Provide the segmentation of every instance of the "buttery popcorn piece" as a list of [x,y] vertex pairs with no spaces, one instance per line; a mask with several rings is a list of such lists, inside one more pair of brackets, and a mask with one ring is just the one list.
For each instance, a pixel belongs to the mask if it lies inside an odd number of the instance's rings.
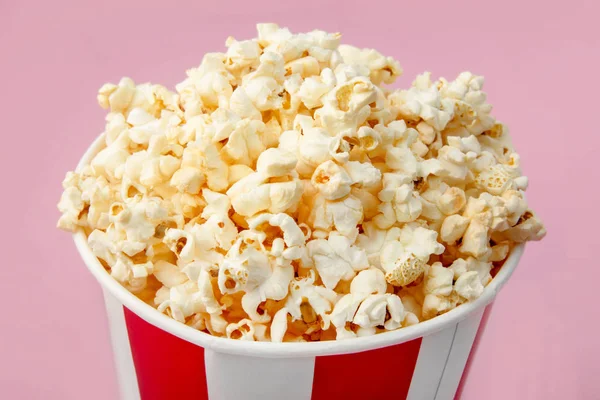
[[316,268],[325,286],[330,289],[334,289],[340,280],[349,280],[353,278],[356,272],[369,267],[365,252],[353,245],[351,241],[346,237],[336,232],[332,232],[327,240],[323,239],[310,240],[307,244],[309,255],[313,260]]
[[[237,181],[227,192],[233,207],[238,214],[250,217],[261,211],[267,211],[273,213],[284,212],[296,206],[302,195],[302,184],[294,175],[295,158],[288,153],[279,149],[271,148],[261,154],[257,162],[257,171]],[[287,160],[282,163],[282,159]],[[277,176],[272,176],[273,172]]]

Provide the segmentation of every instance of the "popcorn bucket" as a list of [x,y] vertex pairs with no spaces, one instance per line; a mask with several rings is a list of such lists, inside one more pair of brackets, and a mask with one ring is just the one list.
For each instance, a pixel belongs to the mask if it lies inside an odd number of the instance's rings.
[[[121,396],[123,400],[196,399],[224,400],[257,399],[266,400],[377,399],[385,398],[431,400],[453,399],[467,375],[469,362],[473,356],[496,294],[512,274],[524,250],[524,245],[515,247],[503,266],[479,298],[428,321],[387,333],[338,341],[279,343],[238,341],[209,335],[169,318],[133,295],[109,275],[88,247],[85,233],[77,232],[74,236],[76,246],[87,266],[103,288]],[[103,144],[102,135],[90,148],[80,163],[81,168]]]

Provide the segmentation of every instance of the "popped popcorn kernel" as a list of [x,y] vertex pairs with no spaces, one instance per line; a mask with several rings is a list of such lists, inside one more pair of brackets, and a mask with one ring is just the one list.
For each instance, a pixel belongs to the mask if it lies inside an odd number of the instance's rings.
[[382,83],[389,84],[393,83],[397,76],[401,75],[402,71],[399,63],[391,57],[386,57],[372,49],[359,49],[355,47],[347,45],[340,45],[338,49],[345,64],[354,65],[365,65],[369,70],[369,77],[374,84],[379,85]]
[[464,71],[453,80],[434,79],[429,71],[418,75],[408,88],[388,89],[403,72],[398,61],[377,51],[341,44],[341,34],[316,31],[296,34],[276,24],[257,24],[258,37],[248,39],[226,38],[224,51],[205,54],[197,67],[189,69],[173,92],[158,84],[136,84],[130,77],[100,87],[96,102],[107,111],[101,149],[82,168],[66,175],[58,208],[61,214],[56,226],[66,231],[86,233],[89,250],[116,281],[160,312],[195,329],[232,340],[286,342],[340,340],[400,329],[435,317],[480,297],[517,244],[543,238],[547,231],[524,197],[530,181],[522,173],[519,155],[514,150],[507,125],[495,119],[483,88],[483,77]]
[[402,258],[398,259],[394,265],[395,269],[388,268],[385,277],[387,282],[395,286],[405,286],[415,281],[422,275],[425,270],[425,263],[421,260],[417,258],[412,254],[405,254]]
[[[231,200],[231,204],[237,213],[246,217],[250,217],[261,211],[267,211],[273,213],[285,212],[296,207],[302,195],[303,189],[301,181],[296,177],[296,173],[293,169],[296,163],[295,158],[284,151],[273,148],[262,153],[259,157],[257,163],[259,170],[239,180],[227,190],[227,194]],[[290,161],[279,165],[278,156],[285,157]],[[280,176],[269,176],[275,171]]]

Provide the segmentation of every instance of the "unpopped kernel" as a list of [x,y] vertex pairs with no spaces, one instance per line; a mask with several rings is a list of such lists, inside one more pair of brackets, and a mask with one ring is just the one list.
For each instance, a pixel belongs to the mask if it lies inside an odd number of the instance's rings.
[[59,203],[61,229],[85,232],[91,251],[115,280],[163,313],[200,331],[236,340],[290,342],[343,339],[400,329],[427,320],[480,297],[516,244],[545,237],[546,229],[524,199],[529,180],[522,175],[518,154],[513,150],[507,128],[493,117],[483,89],[484,78],[465,71],[454,80],[434,79],[429,71],[418,76],[407,90],[387,88],[402,72],[399,62],[376,51],[340,44],[341,34],[319,31],[297,34],[273,24],[258,24],[258,38],[247,40],[226,39],[226,52],[206,54],[198,67],[187,70],[185,79],[171,91],[159,84],[136,84],[129,78],[100,87],[97,100],[107,111],[103,148],[80,171],[68,173],[63,183],[64,192]]

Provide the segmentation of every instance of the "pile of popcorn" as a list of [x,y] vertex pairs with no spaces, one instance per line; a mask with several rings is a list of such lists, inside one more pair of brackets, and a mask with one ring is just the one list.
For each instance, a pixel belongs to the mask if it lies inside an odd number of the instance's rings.
[[479,297],[516,244],[543,238],[546,230],[524,200],[528,179],[520,174],[519,157],[512,148],[506,127],[494,119],[482,88],[483,78],[464,71],[453,82],[441,78],[432,82],[429,72],[419,75],[408,90],[385,89],[402,71],[398,62],[375,51],[339,44],[340,35],[317,31],[297,35],[274,24],[258,24],[258,39],[239,41],[228,37],[226,53],[206,53],[200,66],[187,71],[187,78],[172,92],[160,85],[135,83],[128,77],[99,89],[98,103],[109,111],[104,135],[105,147],[80,171],[67,173],[59,206],[62,215],[57,226],[68,231],[84,230],[90,249],[114,279],[157,310],[198,330],[233,339],[281,342],[342,339],[394,330],[425,321]]

